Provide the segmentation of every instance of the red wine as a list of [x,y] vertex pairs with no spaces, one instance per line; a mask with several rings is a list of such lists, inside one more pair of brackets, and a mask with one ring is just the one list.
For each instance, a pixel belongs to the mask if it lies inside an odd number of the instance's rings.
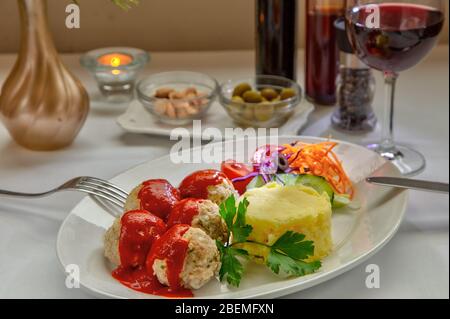
[[363,6],[352,9],[348,23],[353,32],[351,32],[353,41],[357,54],[365,63],[371,67],[382,71],[399,72],[410,68],[416,65],[426,56],[436,43],[439,34],[443,27],[445,17],[443,13],[430,7],[419,5],[395,3],[387,3],[378,5],[380,12],[380,23],[379,28],[370,28],[366,26],[366,21],[369,17],[372,11],[368,6]]
[[336,34],[334,26],[335,20],[343,15],[344,9],[333,7],[325,7],[308,11],[307,18],[306,55],[306,95],[314,102],[321,105],[334,105],[336,102],[336,79],[338,71],[339,59],[339,51],[336,40]]

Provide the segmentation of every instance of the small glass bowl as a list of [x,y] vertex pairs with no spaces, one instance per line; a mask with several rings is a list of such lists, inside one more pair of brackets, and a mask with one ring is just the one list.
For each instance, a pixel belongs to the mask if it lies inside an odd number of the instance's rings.
[[[114,103],[124,103],[133,100],[134,94],[135,82],[138,74],[150,60],[150,55],[146,52],[140,49],[125,47],[110,47],[93,50],[88,52],[81,57],[80,62],[82,66],[89,70],[97,81],[99,89],[106,101]],[[102,63],[102,57],[115,56],[127,58],[128,62],[124,63],[119,58],[117,65],[113,63]]]
[[[295,82],[289,79],[283,77],[267,75],[257,75],[256,77],[233,80],[228,81],[222,84],[219,91],[219,99],[221,104],[227,112],[230,117],[239,125],[245,127],[268,128],[273,128],[282,126],[294,113],[296,106],[301,102],[302,96],[302,91],[299,85]],[[270,88],[278,92],[286,88],[292,89],[296,92],[294,96],[284,100],[270,101],[265,101],[258,103],[250,103],[243,101],[239,101],[233,100],[233,92],[236,86],[243,83],[249,83],[253,90],[259,90]]]
[[[183,125],[191,123],[194,120],[202,118],[207,112],[217,95],[218,89],[218,84],[215,79],[205,74],[195,72],[183,71],[170,71],[151,75],[141,80],[137,85],[137,95],[139,100],[148,111],[162,122],[171,125]],[[166,89],[178,92],[186,92],[189,90],[196,89],[198,95],[180,98],[164,98],[156,97],[157,92]]]

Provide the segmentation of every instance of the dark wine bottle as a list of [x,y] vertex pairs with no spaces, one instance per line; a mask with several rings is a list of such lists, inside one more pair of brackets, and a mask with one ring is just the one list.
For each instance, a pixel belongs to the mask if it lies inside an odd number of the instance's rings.
[[297,41],[297,0],[256,0],[256,73],[259,75],[277,75],[296,80]]
[[306,29],[305,80],[305,89],[307,97],[311,102],[320,105],[335,105],[336,101],[336,79],[339,69],[339,49],[336,40],[336,33],[334,27],[334,22],[340,17],[344,15],[344,0],[307,0],[306,5],[307,14]]

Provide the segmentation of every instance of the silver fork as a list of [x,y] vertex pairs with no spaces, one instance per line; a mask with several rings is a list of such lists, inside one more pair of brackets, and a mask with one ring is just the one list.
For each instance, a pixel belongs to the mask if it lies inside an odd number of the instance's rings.
[[123,208],[128,195],[124,190],[109,182],[95,177],[78,177],[70,180],[60,186],[46,192],[38,193],[26,193],[3,190],[0,189],[0,195],[34,198],[47,196],[60,191],[78,191],[90,194],[104,199],[121,208]]

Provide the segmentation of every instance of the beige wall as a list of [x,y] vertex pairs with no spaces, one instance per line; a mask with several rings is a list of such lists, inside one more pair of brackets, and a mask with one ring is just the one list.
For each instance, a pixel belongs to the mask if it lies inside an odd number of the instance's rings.
[[[70,30],[65,27],[65,7],[72,0],[48,0],[50,23],[58,49],[62,52],[80,52],[99,47],[118,45],[139,47],[152,51],[250,49],[254,48],[254,0],[141,0],[141,4],[128,12],[124,12],[113,5],[107,0],[78,0],[81,6],[81,28]],[[16,0],[0,0],[0,52],[16,52],[18,47],[19,24]],[[304,0],[299,0],[301,4],[299,18],[299,46],[303,45],[304,23]],[[442,37],[442,42],[448,42],[448,26]]]

